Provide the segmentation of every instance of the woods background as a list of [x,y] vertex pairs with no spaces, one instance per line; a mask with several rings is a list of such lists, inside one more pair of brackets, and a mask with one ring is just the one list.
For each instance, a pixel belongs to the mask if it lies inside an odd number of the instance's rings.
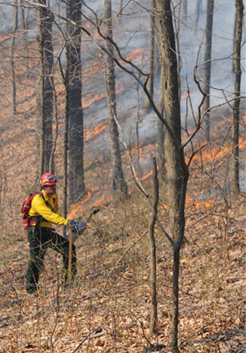
[[[1,47],[1,159],[0,182],[1,232],[1,352],[169,352],[244,352],[245,256],[245,49],[244,10],[242,1],[130,1],[17,1],[1,1],[0,43]],[[21,205],[26,196],[38,188],[40,175],[47,170],[57,173],[59,180],[58,196],[64,215],[74,219],[83,216],[86,220],[92,208],[100,206],[100,211],[90,224],[85,234],[76,242],[79,271],[76,286],[66,293],[61,286],[61,258],[51,251],[47,255],[41,279],[41,289],[36,296],[27,296],[25,292],[25,271],[28,259],[28,247],[20,213]]]

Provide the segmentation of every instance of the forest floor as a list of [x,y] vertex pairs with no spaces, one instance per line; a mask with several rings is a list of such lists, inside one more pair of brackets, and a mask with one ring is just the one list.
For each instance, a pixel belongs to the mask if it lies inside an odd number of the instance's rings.
[[[47,252],[40,280],[40,290],[31,296],[25,292],[25,273],[28,261],[29,249],[22,223],[20,211],[22,202],[34,186],[33,177],[37,171],[35,124],[35,84],[32,80],[21,85],[29,85],[27,90],[18,91],[18,114],[13,118],[11,111],[11,94],[4,67],[8,53],[3,51],[3,62],[1,74],[4,96],[2,103],[1,148],[1,251],[0,272],[1,276],[0,295],[0,353],[50,352],[55,353],[89,352],[118,353],[170,352],[171,303],[172,299],[172,252],[160,228],[156,226],[155,230],[157,262],[158,320],[157,333],[149,336],[149,324],[151,297],[150,292],[150,263],[148,230],[152,217],[149,203],[136,187],[130,172],[128,157],[123,153],[123,164],[131,198],[125,200],[111,195],[110,166],[108,161],[92,160],[86,161],[86,178],[87,193],[78,204],[72,205],[70,215],[75,218],[82,215],[87,218],[92,208],[99,205],[101,211],[93,218],[84,234],[76,242],[78,265],[78,274],[75,283],[65,290],[61,284],[62,258],[53,251]],[[231,130],[232,120],[228,112],[221,112],[213,122],[211,143],[195,155],[191,164],[186,203],[186,242],[181,250],[179,336],[180,352],[229,353],[246,353],[245,342],[245,271],[246,259],[245,255],[246,219],[245,193],[234,195],[230,188],[231,168]],[[150,156],[155,153],[156,145],[149,143],[140,147],[142,172],[139,177],[151,199],[152,185]],[[166,181],[160,180],[160,198],[158,214],[163,225],[167,230]],[[62,204],[62,141],[58,143],[56,157],[56,168],[59,172],[59,197]],[[240,142],[241,168],[245,170],[245,137],[242,131]],[[239,129],[245,132],[245,116]],[[136,151],[132,151],[133,157],[136,161]],[[242,187],[245,176],[241,173]],[[186,151],[187,158],[192,151]],[[198,138],[197,146],[202,145]]]
[[[103,185],[98,185],[97,192],[101,191],[101,198],[93,198],[89,192],[72,210],[75,218],[82,214],[87,217],[91,207],[100,204],[100,211],[92,220],[83,236],[77,240],[78,273],[76,283],[65,291],[61,284],[62,258],[53,251],[48,251],[45,258],[45,265],[40,278],[40,289],[36,294],[30,295],[25,292],[25,275],[29,251],[24,231],[20,231],[21,225],[20,220],[9,227],[2,229],[1,284],[0,344],[2,352],[57,352],[73,353],[80,343],[79,352],[170,352],[170,326],[172,291],[172,253],[158,225],[155,232],[157,253],[158,308],[158,325],[156,334],[149,336],[150,298],[150,270],[148,228],[152,217],[148,201],[137,189],[132,186],[130,199],[112,198]],[[181,352],[245,352],[245,267],[246,263],[245,250],[245,195],[233,195],[230,190],[228,163],[230,145],[226,140],[223,145],[218,138],[217,147],[214,139],[213,148],[204,150],[202,154],[203,168],[201,168],[201,156],[197,156],[192,163],[186,206],[186,242],[181,252],[179,341]],[[163,225],[167,228],[166,197],[165,181],[160,180],[160,193],[159,216]],[[88,179],[94,181],[100,170],[100,176],[107,175],[108,165],[88,169]],[[218,130],[214,129],[215,135],[220,133],[224,136],[232,120],[227,118],[226,122],[218,122]],[[145,171],[142,182],[147,191],[152,195],[152,184],[151,175]],[[147,158],[154,151],[155,145],[147,145],[141,149],[141,156]],[[5,212],[4,224],[10,223],[11,210],[8,219]],[[13,176],[18,174],[18,165],[13,171]],[[16,205],[12,205],[12,212],[15,212]],[[15,192],[19,191],[16,185]]]

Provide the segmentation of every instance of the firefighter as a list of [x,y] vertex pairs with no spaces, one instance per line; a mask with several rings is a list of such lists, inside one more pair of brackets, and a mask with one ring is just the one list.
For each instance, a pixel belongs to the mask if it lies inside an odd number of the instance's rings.
[[[59,213],[58,201],[56,191],[57,177],[50,173],[44,173],[41,177],[40,181],[41,187],[41,192],[36,194],[32,200],[31,207],[29,212],[30,220],[30,227],[28,231],[28,238],[30,250],[30,256],[26,276],[26,291],[31,294],[37,291],[40,271],[43,266],[44,257],[48,248],[51,248],[59,253],[63,256],[64,274],[64,284],[66,284],[68,277],[68,273],[69,241],[55,232],[51,224],[62,225],[66,225],[72,228],[76,221],[66,219]],[[72,246],[72,251],[71,280],[73,280],[76,274],[76,251],[74,243]]]

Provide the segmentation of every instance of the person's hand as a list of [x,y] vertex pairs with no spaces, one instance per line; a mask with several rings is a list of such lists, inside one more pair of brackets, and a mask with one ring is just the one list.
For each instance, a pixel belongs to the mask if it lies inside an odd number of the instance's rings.
[[71,231],[75,231],[76,229],[77,224],[78,222],[74,220],[69,220],[67,223],[67,227],[71,229],[73,230]]

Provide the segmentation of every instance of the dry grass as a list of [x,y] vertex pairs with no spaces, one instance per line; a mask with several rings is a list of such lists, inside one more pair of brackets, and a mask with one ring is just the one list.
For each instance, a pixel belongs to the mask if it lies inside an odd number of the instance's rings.
[[[86,219],[93,204],[100,203],[101,211],[93,219],[83,237],[77,241],[78,273],[76,285],[65,291],[60,285],[62,262],[60,256],[48,250],[40,280],[41,290],[32,296],[25,293],[25,278],[29,249],[21,223],[20,206],[27,193],[34,188],[33,177],[37,169],[33,110],[35,98],[31,98],[19,106],[20,114],[13,119],[10,110],[10,98],[3,106],[2,134],[1,207],[1,237],[2,253],[0,264],[1,279],[0,294],[1,352],[15,353],[36,352],[70,353],[85,339],[77,352],[113,352],[140,353],[149,343],[166,345],[165,352],[169,352],[172,269],[172,253],[160,229],[156,228],[158,291],[158,333],[148,338],[150,296],[149,277],[148,226],[151,219],[151,211],[143,195],[135,188],[128,166],[127,157],[123,156],[125,171],[131,194],[130,200],[113,199],[110,194],[110,166],[106,161],[96,163],[94,168],[90,168],[94,161],[87,161],[86,181],[89,192],[80,203],[70,208],[75,217],[83,214]],[[203,159],[197,156],[192,165],[186,205],[186,237],[189,241],[182,248],[180,282],[180,332],[181,352],[228,353],[243,352],[245,332],[244,324],[245,314],[245,196],[233,196],[230,191],[230,129],[230,119],[214,128],[214,138],[211,149],[204,150]],[[161,180],[159,214],[163,224],[167,228],[166,196],[167,188]],[[35,93],[34,82],[21,82],[23,90],[19,91],[23,99]],[[154,144],[142,147],[141,158],[148,166],[149,156],[155,149]],[[62,144],[60,140],[56,154],[57,168],[61,176],[62,164]],[[150,177],[143,181],[147,191],[152,195],[152,183]],[[10,87],[6,83],[6,98],[11,96]],[[99,174],[104,184],[95,184]],[[61,181],[59,191],[63,190]]]

